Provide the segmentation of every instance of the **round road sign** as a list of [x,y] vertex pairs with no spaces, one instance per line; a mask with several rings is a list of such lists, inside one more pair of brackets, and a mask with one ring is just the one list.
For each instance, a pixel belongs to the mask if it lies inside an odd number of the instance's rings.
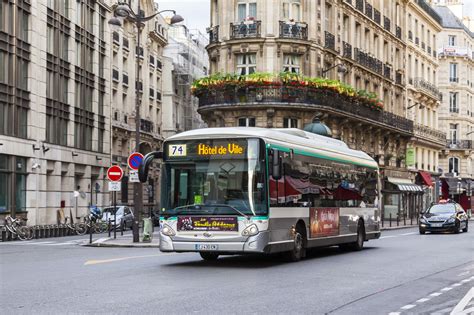
[[128,159],[128,166],[133,170],[138,170],[141,163],[144,157],[141,153],[137,152],[131,153]]
[[121,180],[123,176],[123,171],[119,166],[115,165],[113,166],[111,166],[107,171],[107,176],[110,181],[116,182]]

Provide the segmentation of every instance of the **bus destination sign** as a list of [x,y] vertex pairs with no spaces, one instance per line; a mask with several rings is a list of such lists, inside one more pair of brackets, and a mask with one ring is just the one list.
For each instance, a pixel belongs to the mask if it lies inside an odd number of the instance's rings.
[[195,158],[199,159],[220,158],[245,158],[247,153],[247,140],[239,140],[233,141],[231,140],[225,141],[218,139],[220,140],[189,141],[177,143],[169,143],[167,153],[169,159],[174,159],[178,158],[191,159]]

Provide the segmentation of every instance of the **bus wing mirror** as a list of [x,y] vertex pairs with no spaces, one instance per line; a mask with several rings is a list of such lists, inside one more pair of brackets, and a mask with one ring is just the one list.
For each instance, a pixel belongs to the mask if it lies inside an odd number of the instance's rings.
[[273,179],[277,180],[281,179],[281,159],[280,154],[278,150],[273,150],[272,167],[272,175]]
[[159,151],[154,151],[156,152],[151,152],[146,155],[143,160],[139,167],[139,171],[138,173],[140,182],[145,183],[147,180],[148,176],[149,168],[154,159],[162,159],[163,157],[163,152]]

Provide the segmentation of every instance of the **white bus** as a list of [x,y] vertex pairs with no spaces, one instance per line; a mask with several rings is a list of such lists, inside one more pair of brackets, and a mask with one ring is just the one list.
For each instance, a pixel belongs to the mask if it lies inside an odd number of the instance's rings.
[[209,128],[185,132],[172,136],[165,141],[163,152],[154,152],[147,155],[140,169],[140,180],[146,180],[149,165],[154,158],[163,158],[160,222],[162,227],[160,234],[160,250],[164,252],[199,252],[204,260],[215,260],[220,255],[252,253],[271,253],[284,252],[291,261],[298,261],[304,257],[307,248],[337,245],[347,249],[361,250],[366,240],[380,238],[380,190],[377,162],[363,152],[349,149],[345,142],[296,129],[230,128]]

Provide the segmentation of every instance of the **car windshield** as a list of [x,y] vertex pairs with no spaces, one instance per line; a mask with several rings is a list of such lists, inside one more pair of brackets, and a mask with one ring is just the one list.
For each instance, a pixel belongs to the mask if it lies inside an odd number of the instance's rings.
[[427,212],[427,213],[434,214],[454,214],[456,213],[456,209],[454,204],[438,204],[431,206]]
[[[114,212],[114,207],[107,207],[109,208],[104,208],[103,213],[105,215],[107,213],[113,214]],[[122,209],[121,207],[116,207],[117,213],[117,214],[121,214],[123,210]]]

